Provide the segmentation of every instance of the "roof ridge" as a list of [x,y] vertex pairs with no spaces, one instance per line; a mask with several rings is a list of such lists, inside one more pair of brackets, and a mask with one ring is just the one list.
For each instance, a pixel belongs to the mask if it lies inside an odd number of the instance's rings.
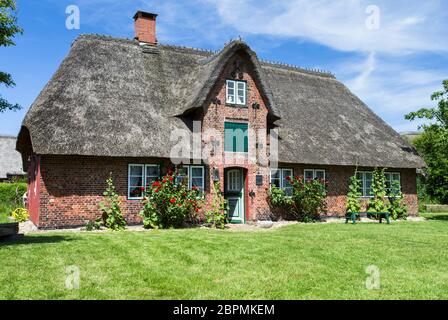
[[295,65],[276,61],[272,61],[264,59],[259,59],[260,63],[263,63],[261,64],[288,70],[297,71],[308,74],[313,75],[317,75],[335,79],[336,78],[334,74],[328,71],[315,68],[302,67]]
[[[297,71],[313,75],[317,75],[335,79],[336,78],[334,74],[328,71],[315,68],[311,68],[303,67],[278,61],[271,61],[266,59],[258,58],[260,63],[274,67],[280,68],[286,70]],[[217,55],[229,45],[235,42],[239,42],[247,45],[247,43],[242,40],[231,40],[223,44],[225,45],[219,50],[213,50],[196,47],[186,46],[181,45],[163,44],[159,44],[158,47],[170,49],[178,49],[194,53],[198,53],[207,57],[213,57]],[[98,34],[80,34],[74,41],[75,43],[78,39],[82,38],[99,39],[109,41],[114,41],[123,43],[134,44],[138,44],[138,42],[134,39],[114,37],[113,36]]]
[[17,139],[17,136],[10,135],[6,135],[0,134],[0,138],[4,139],[8,138],[9,139]]

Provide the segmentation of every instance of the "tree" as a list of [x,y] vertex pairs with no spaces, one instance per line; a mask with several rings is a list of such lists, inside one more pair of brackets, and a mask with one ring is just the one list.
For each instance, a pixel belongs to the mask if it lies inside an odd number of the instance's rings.
[[412,121],[416,119],[428,119],[430,122],[421,126],[423,132],[421,136],[414,141],[415,146],[424,159],[427,165],[426,173],[424,178],[425,186],[429,196],[445,204],[448,204],[448,79],[443,82],[443,90],[434,92],[430,98],[434,101],[438,101],[438,106],[435,108],[423,108],[415,112],[411,112],[405,116],[406,119]]
[[[14,0],[0,0],[0,46],[12,46],[16,44],[13,39],[16,34],[22,34],[23,30],[17,25],[17,17],[15,14],[16,9],[16,5]],[[0,95],[0,113],[6,110],[18,110],[22,108],[17,104],[11,104]],[[7,73],[0,71],[0,84],[5,84],[6,87],[11,87],[15,86],[15,82],[13,80],[11,75]]]

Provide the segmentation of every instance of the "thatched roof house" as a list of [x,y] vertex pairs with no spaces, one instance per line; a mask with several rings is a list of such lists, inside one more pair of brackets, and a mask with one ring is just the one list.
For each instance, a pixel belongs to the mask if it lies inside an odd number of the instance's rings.
[[[140,12],[136,14],[136,39],[130,40],[94,35],[82,35],[75,40],[68,55],[31,107],[24,120],[17,147],[22,154],[25,164],[30,164],[30,159],[39,157],[39,167],[47,160],[46,175],[52,176],[53,166],[66,162],[69,176],[75,159],[88,162],[91,167],[100,159],[120,160],[123,167],[115,169],[117,176],[123,175],[123,198],[131,202],[128,170],[132,164],[150,164],[170,161],[177,140],[172,139],[172,133],[181,130],[191,132],[195,121],[201,121],[203,130],[211,128],[223,131],[228,122],[239,123],[244,131],[249,127],[267,130],[278,129],[278,163],[295,174],[319,175],[323,170],[326,176],[344,180],[343,171],[358,166],[370,170],[375,167],[386,167],[401,174],[401,182],[405,173],[411,174],[410,183],[414,184],[415,169],[424,166],[424,162],[407,142],[330,73],[303,69],[298,67],[263,61],[243,41],[232,41],[217,52],[157,44],[155,33],[155,15]],[[265,197],[272,175],[268,174],[261,184],[250,172],[260,172],[258,164],[231,165],[210,161],[204,165],[202,187],[206,190],[212,179],[212,169],[217,168],[225,186],[227,170],[240,167],[248,189],[258,190],[259,197]],[[248,196],[241,200],[242,221],[256,218],[257,212],[248,213]],[[335,197],[343,197],[346,187],[346,180],[335,193]],[[263,211],[267,204],[260,199],[255,211]],[[369,192],[369,174],[363,181],[364,191]],[[86,214],[77,209],[75,215],[93,216],[93,209]],[[413,196],[415,186],[409,186],[409,197]],[[340,198],[334,209],[340,213]],[[111,168],[106,168],[98,175],[102,176]],[[76,168],[77,175],[82,175],[81,168]],[[241,104],[233,103],[233,99],[240,99]],[[141,181],[148,178],[141,172]],[[221,108],[217,114],[211,112],[217,108]],[[251,200],[258,202],[257,196]]]

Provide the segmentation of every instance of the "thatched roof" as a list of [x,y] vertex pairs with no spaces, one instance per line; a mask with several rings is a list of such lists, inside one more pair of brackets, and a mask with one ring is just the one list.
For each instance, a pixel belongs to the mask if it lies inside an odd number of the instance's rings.
[[424,162],[404,140],[331,74],[259,61],[256,55],[243,41],[233,41],[218,53],[174,46],[140,46],[137,41],[84,34],[74,42],[70,51],[56,73],[35,101],[25,118],[17,148],[25,153],[25,136],[29,130],[33,151],[40,154],[146,157],[170,157],[170,133],[177,128],[189,129],[187,124],[178,117],[202,105],[228,59],[236,52],[244,51],[254,66],[255,76],[265,96],[269,109],[270,120],[278,123],[280,136],[280,162],[311,164],[378,166],[410,168],[424,166]]
[[20,153],[15,150],[16,144],[16,137],[10,136],[4,136],[0,135],[0,179],[6,179],[9,175],[13,176],[18,175],[23,175],[25,174],[22,169],[22,161]]

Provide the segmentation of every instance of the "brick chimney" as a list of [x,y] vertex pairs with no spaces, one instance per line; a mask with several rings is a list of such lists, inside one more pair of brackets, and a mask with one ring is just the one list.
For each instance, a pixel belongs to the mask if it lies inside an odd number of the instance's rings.
[[156,33],[156,20],[157,14],[150,13],[141,11],[136,11],[138,12],[134,15],[135,25],[135,39],[140,42],[155,45],[157,44]]

